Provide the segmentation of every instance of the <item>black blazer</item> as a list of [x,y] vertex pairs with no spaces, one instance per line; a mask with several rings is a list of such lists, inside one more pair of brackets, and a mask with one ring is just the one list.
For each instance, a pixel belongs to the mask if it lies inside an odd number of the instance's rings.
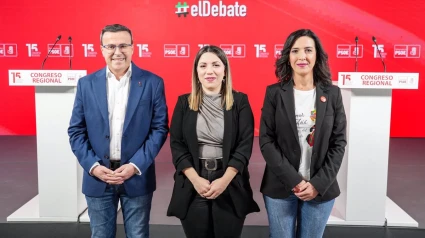
[[[252,212],[259,212],[259,207],[253,199],[253,195],[249,180],[249,173],[247,168],[252,151],[254,126],[254,121],[252,111],[248,101],[247,95],[239,92],[233,92],[234,99],[234,103],[231,110],[224,110],[223,165],[224,170],[229,166],[236,168],[238,172],[227,188],[229,192],[235,207],[236,215],[241,218]],[[189,205],[197,193],[189,179],[182,172],[183,169],[193,167],[200,174],[198,138],[197,137],[196,129],[198,112],[194,111],[189,108],[188,99],[189,93],[179,97],[173,114],[170,129],[170,143],[172,154],[173,163],[176,169],[174,176],[175,181],[171,201],[168,208],[167,215],[185,219]]]
[[[259,140],[261,149],[266,165],[261,187],[261,193],[273,198],[285,198],[289,196],[293,188],[303,180],[298,173],[301,155],[301,149],[299,143],[295,114],[293,80],[283,83],[277,83],[267,87],[260,123],[260,136]],[[310,182],[320,194],[314,200],[319,201],[326,201],[337,197],[340,193],[339,187],[336,178],[344,155],[346,143],[346,118],[340,89],[336,86],[325,86],[319,83],[316,87],[316,126],[310,170]]]

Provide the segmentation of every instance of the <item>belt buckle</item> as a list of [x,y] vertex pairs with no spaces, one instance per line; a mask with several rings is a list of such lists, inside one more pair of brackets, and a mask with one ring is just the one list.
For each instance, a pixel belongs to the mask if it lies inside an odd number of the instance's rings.
[[205,159],[205,164],[204,164],[205,166],[204,167],[209,171],[213,171],[217,170],[217,160],[215,159]]
[[114,171],[120,167],[120,161],[110,161],[110,168],[113,172]]

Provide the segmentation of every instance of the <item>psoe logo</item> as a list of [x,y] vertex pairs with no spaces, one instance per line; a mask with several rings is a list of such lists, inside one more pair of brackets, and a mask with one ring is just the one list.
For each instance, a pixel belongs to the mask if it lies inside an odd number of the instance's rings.
[[0,57],[17,57],[18,55],[17,48],[17,44],[1,44],[0,42]]
[[182,3],[178,2],[175,6],[176,10],[175,12],[179,18],[182,16],[187,17],[188,14],[193,17],[245,17],[247,14],[247,9],[246,5],[241,5],[236,1],[235,3],[228,5],[224,4],[223,1],[219,1],[219,5],[213,4],[209,1],[198,1],[198,4],[193,5],[189,6],[186,1]]
[[245,44],[220,44],[220,48],[223,50],[227,57],[232,58],[245,58],[246,54],[246,49]]
[[399,45],[394,45],[394,58],[420,58],[420,54],[421,46],[419,45],[412,45],[406,44],[408,45],[403,45],[397,44]]
[[67,76],[67,80],[70,82],[76,82],[74,81],[78,80],[83,77],[83,75],[76,73],[68,73]]
[[138,53],[139,57],[143,57],[143,58],[147,57],[151,57],[152,56],[152,52],[149,51],[149,45],[147,44],[137,44],[138,49]]
[[189,44],[164,44],[164,57],[176,57],[178,58],[183,57],[189,57],[190,53],[190,48]]
[[256,50],[256,58],[268,58],[269,54],[266,49],[266,45],[264,44],[254,44],[254,46]]
[[53,57],[73,57],[74,55],[74,53],[73,44],[56,44],[54,48],[52,49],[53,44],[48,44],[47,47],[48,52],[51,50],[50,56]]
[[35,44],[30,43],[26,44],[28,51],[28,56],[31,57],[40,57],[41,53],[38,49],[38,45],[36,44]]
[[363,46],[362,44],[358,44],[357,46],[354,44],[338,44],[337,47],[337,58],[363,58]]
[[274,47],[274,57],[276,58],[280,58],[281,56],[282,51],[284,46],[283,44],[275,44]]
[[398,79],[398,83],[401,84],[408,84],[409,81],[408,76],[399,76]]
[[[380,58],[382,55],[382,58],[386,58],[387,53],[386,53],[384,49],[384,45],[383,44],[379,44],[377,45],[374,44],[372,45],[374,49],[374,58]],[[380,51],[380,55],[379,53]]]
[[84,49],[84,57],[96,57],[97,55],[97,53],[94,49],[94,45],[92,44],[82,44],[82,45]]

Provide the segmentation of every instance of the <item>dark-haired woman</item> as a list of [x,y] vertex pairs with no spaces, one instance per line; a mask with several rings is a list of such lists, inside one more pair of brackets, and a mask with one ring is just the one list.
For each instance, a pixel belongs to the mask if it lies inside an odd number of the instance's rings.
[[267,87],[262,112],[260,126],[260,146],[266,165],[261,187],[268,215],[270,233],[270,237],[277,238],[318,238],[322,237],[336,197],[341,193],[336,178],[344,155],[346,143],[346,118],[340,89],[332,84],[327,55],[319,39],[311,30],[301,29],[290,34],[285,43],[280,57],[276,62],[276,76],[279,82]]

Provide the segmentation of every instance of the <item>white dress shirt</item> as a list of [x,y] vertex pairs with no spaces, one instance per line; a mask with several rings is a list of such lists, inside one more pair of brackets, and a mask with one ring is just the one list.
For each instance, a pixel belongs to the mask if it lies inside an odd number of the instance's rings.
[[[126,74],[118,80],[112,72],[106,66],[107,84],[108,112],[109,125],[110,129],[110,157],[109,155],[111,161],[117,161],[121,160],[121,146],[123,130],[130,88],[130,82],[132,71],[132,67],[131,64]],[[134,163],[130,163],[138,170],[138,175],[142,174],[139,169]],[[90,173],[92,172],[93,168],[100,163],[96,163],[91,167]]]

